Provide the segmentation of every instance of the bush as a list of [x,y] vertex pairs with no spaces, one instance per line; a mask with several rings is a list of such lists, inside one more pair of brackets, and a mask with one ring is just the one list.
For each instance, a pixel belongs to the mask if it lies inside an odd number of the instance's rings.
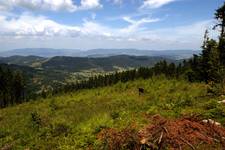
[[0,139],[3,138],[4,138],[9,135],[9,132],[4,129],[0,129]]
[[210,82],[207,87],[207,93],[211,95],[215,95],[216,96],[224,94],[223,93],[223,85],[222,85],[219,83]]
[[204,109],[208,110],[204,113],[204,115],[205,117],[210,118],[216,118],[220,119],[224,117],[225,117],[225,113],[224,108],[217,103],[217,101],[213,100],[210,101],[204,105]]
[[56,104],[54,99],[53,98],[50,102],[49,106],[52,112],[53,111],[54,111],[58,109],[58,106]]
[[31,115],[31,123],[33,128],[38,129],[41,127],[42,121],[40,115],[36,112],[32,112]]
[[113,120],[114,118],[114,120],[118,118],[119,118],[119,112],[115,111],[113,111],[110,115]]

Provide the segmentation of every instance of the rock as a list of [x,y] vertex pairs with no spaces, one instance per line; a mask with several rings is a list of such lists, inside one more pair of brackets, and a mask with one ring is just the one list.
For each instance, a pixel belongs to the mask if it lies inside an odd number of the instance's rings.
[[6,144],[5,146],[0,149],[1,150],[12,150],[13,146],[13,144]]
[[223,101],[218,101],[219,104],[225,104],[225,100],[221,100]]
[[206,119],[201,121],[204,123],[207,123],[212,124],[217,126],[221,126],[221,123],[215,121],[211,119]]
[[143,139],[139,142],[143,145],[147,143],[147,139],[143,138]]

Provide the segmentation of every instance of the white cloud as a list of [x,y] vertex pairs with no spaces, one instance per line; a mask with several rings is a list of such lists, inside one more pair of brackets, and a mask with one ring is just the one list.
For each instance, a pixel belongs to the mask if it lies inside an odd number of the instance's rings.
[[25,14],[26,15],[23,15],[18,18],[12,18],[10,19],[4,16],[0,16],[0,35],[3,36],[21,37],[30,36],[28,37],[41,36],[46,36],[65,35],[69,35],[73,36],[77,34],[79,34],[80,30],[78,27],[72,26],[68,26],[59,24],[53,21],[41,16],[40,17],[36,17]]
[[160,19],[155,19],[143,18],[139,20],[133,20],[129,17],[123,17],[123,20],[126,21],[132,25],[130,25],[127,27],[120,30],[125,33],[130,33],[128,34],[136,32],[141,29],[143,28],[140,28],[143,24],[150,23],[158,22]]
[[104,7],[100,4],[100,0],[81,0],[81,6],[77,8],[81,10],[93,9],[97,8],[101,8]]
[[94,22],[90,21],[85,21],[81,27],[80,28],[81,32],[81,36],[94,37],[98,38],[99,37],[111,37],[109,36],[113,35],[113,29],[110,28]]
[[143,5],[142,4],[141,8],[158,8],[162,6],[170,3],[175,1],[177,0],[144,0]]
[[121,37],[125,39],[126,37],[141,31],[143,30],[142,26],[147,23],[151,23],[159,21],[159,19],[155,19],[143,18],[139,20],[134,20],[129,17],[123,17],[124,21],[128,22],[131,24],[123,28],[113,28],[102,25],[93,21],[90,21],[84,20],[83,24],[79,26],[75,26],[67,25],[60,24],[54,21],[42,16],[33,16],[29,14],[24,14],[20,16],[8,16],[10,17],[0,15],[0,36],[4,36],[25,37],[27,36],[32,37],[41,37],[64,36],[71,37],[78,36],[103,37],[110,38],[116,38]]
[[99,8],[104,7],[100,4],[100,0],[81,0],[81,4],[79,6],[74,3],[73,0],[0,0],[0,10],[3,11],[18,7],[31,10],[41,10],[60,11],[66,11],[73,12],[79,10],[85,10]]
[[[19,17],[10,15],[11,16],[6,16],[0,15],[0,43],[5,45],[10,42],[10,41],[19,42],[28,40],[29,41],[35,42],[40,44],[46,41],[44,47],[48,47],[49,46],[47,41],[51,41],[54,48],[53,39],[56,39],[54,43],[61,43],[62,46],[62,40],[67,44],[66,39],[69,39],[71,48],[80,48],[90,46],[90,48],[104,47],[109,47],[110,45],[116,48],[120,48],[120,46],[138,48],[145,48],[170,49],[179,47],[188,48],[199,48],[202,42],[203,35],[206,28],[212,26],[212,20],[202,21],[194,23],[189,25],[170,28],[166,28],[156,29],[152,30],[148,28],[144,28],[146,23],[151,23],[159,21],[159,19],[144,18],[137,20],[135,20],[129,17],[123,17],[123,20],[130,24],[126,26],[121,28],[115,28],[100,24],[92,20],[92,21],[85,20],[81,25],[77,26],[61,24],[42,16],[33,16],[29,14],[24,14]],[[25,47],[34,47],[31,45],[25,45]],[[78,42],[76,46],[71,43],[75,43]],[[94,45],[97,41],[98,45]],[[24,44],[18,43],[22,46]],[[63,45],[68,48],[66,44]],[[79,47],[72,47],[77,46]]]

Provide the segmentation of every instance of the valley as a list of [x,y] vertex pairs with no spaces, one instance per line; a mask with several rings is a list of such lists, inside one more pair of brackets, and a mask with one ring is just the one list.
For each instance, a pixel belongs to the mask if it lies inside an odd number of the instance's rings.
[[[21,56],[1,57],[0,62],[7,64],[12,68],[18,70],[22,71],[25,75],[27,80],[28,89],[30,89],[29,93],[33,92],[33,94],[40,94],[43,90],[62,87],[64,85],[69,83],[73,83],[88,79],[88,78],[93,76],[116,72],[117,71],[123,71],[136,68],[143,67],[150,67],[154,66],[158,62],[163,60],[166,58],[160,57],[134,56],[121,55],[116,56],[104,57],[97,58],[81,57],[74,57],[58,56],[50,58],[46,58],[37,56]],[[169,62],[180,62],[178,61],[169,59],[165,59]]]

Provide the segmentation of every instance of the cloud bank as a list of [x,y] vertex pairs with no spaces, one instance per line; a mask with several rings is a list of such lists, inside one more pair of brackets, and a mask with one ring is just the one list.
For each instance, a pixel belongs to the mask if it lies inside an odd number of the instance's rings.
[[[78,23],[80,25],[73,25],[64,23],[60,23],[44,15],[34,15],[33,10],[44,11],[66,11],[69,13],[79,13],[76,11],[81,11],[104,8],[103,4],[101,0],[80,0],[80,2],[72,0],[0,0],[0,44],[2,48],[12,46],[11,48],[19,46],[20,47],[51,47],[56,48],[60,47],[69,48],[86,48],[107,47],[111,46],[115,48],[125,48],[129,47],[150,49],[149,48],[163,49],[184,47],[193,48],[198,48],[200,47],[199,43],[202,43],[202,37],[204,33],[204,30],[212,25],[212,20],[207,20],[197,21],[188,25],[176,26],[172,28],[164,27],[159,27],[151,28],[151,25],[154,25],[158,22],[164,21],[163,19],[150,17],[147,15],[129,15],[120,17],[116,21],[120,20],[123,25],[119,26],[120,27],[107,25],[97,20],[99,14],[91,12],[91,19],[84,19]],[[156,9],[178,0],[140,0],[140,5],[137,6],[137,13],[139,8],[148,9]],[[106,0],[106,2],[110,2],[114,4],[123,4],[125,0]],[[19,8],[23,10],[21,14],[15,14],[13,10]],[[117,5],[112,6],[118,7]]]
[[167,45],[191,44],[196,46],[197,44],[201,43],[202,37],[204,30],[212,25],[212,20],[201,21],[185,26],[180,26],[173,28],[167,28],[150,30],[150,29],[144,27],[145,24],[152,24],[161,20],[157,18],[144,18],[137,20],[135,20],[129,17],[125,17],[121,18],[126,22],[128,22],[127,26],[120,28],[116,28],[110,27],[94,21],[87,20],[83,21],[82,25],[76,26],[66,25],[58,23],[54,21],[43,16],[33,16],[29,14],[24,14],[18,17],[8,18],[4,16],[0,16],[0,34],[1,40],[7,39],[8,40],[14,41],[18,39],[27,39],[40,40],[46,40],[46,41],[56,38],[54,37],[63,38],[71,38],[78,39],[76,38],[84,39],[84,41],[88,43],[87,40],[93,41],[100,40],[104,43],[110,42],[113,45],[114,42],[118,42],[129,43],[140,43],[144,44],[151,45],[152,43],[160,45]]
[[0,3],[0,10],[3,11],[10,10],[14,8],[21,8],[31,10],[36,10],[55,11],[67,11],[72,12],[80,10],[86,10],[99,8],[104,7],[100,4],[100,0],[81,0],[80,5],[75,4],[72,0],[1,0]]

